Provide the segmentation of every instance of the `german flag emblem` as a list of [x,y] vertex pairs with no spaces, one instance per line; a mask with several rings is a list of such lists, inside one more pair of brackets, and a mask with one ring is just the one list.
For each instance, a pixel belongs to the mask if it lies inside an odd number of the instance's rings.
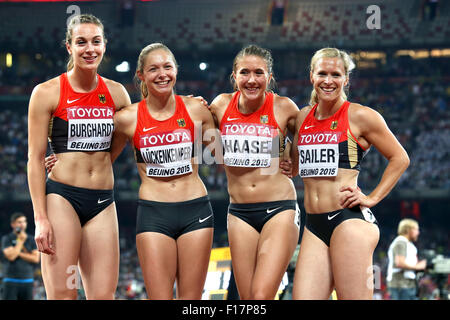
[[268,122],[268,115],[261,115],[260,118],[260,122],[263,124],[267,124]]
[[99,100],[102,104],[105,104],[106,102],[106,98],[104,94],[98,94]]
[[338,121],[333,121],[331,124],[330,128],[331,130],[335,130],[336,129],[338,125]]
[[179,127],[186,127],[186,123],[184,118],[180,118],[182,119],[177,119],[177,124],[178,122]]

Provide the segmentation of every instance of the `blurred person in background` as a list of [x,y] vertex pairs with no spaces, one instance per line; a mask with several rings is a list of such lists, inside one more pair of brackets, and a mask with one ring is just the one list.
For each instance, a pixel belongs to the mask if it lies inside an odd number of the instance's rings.
[[425,270],[427,263],[425,259],[418,261],[417,249],[413,242],[417,241],[420,233],[418,222],[412,219],[402,219],[398,226],[398,235],[389,246],[388,253],[387,286],[392,300],[417,300],[416,271]]
[[6,259],[4,266],[3,291],[3,300],[33,300],[34,267],[40,262],[40,255],[33,237],[26,233],[27,225],[27,217],[22,213],[13,213],[10,220],[12,232],[2,237],[1,244],[3,254]]

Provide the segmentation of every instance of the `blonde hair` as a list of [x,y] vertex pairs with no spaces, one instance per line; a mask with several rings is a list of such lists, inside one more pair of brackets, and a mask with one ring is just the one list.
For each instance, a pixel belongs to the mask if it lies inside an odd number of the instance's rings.
[[237,65],[240,59],[246,56],[256,56],[262,58],[266,63],[269,75],[272,75],[271,79],[267,87],[268,91],[272,91],[276,85],[275,79],[273,73],[273,59],[271,54],[269,50],[260,47],[256,45],[248,45],[239,51],[239,52],[234,59],[233,64],[233,71],[230,77],[231,84],[234,90],[238,91],[237,85],[232,74],[236,74],[237,70]]
[[[64,42],[70,44],[72,43],[73,29],[74,31],[75,27],[81,24],[93,24],[97,26],[102,30],[102,34],[103,40],[106,45],[107,39],[105,38],[104,31],[104,27],[102,23],[98,18],[91,14],[79,14],[81,15],[76,15],[71,18],[67,25],[66,36]],[[67,71],[70,71],[74,66],[73,58],[71,54],[67,64]]]
[[[344,51],[340,50],[336,48],[323,48],[317,51],[316,51],[311,60],[310,67],[310,71],[314,73],[314,68],[318,60],[322,58],[340,58],[344,64],[345,74],[348,79],[351,71],[355,68],[355,64],[349,54]],[[311,93],[310,101],[310,105],[312,106],[318,103],[318,96],[314,88]],[[343,90],[340,96],[345,100],[347,100],[347,93]],[[348,93],[348,83],[346,89]]]
[[160,49],[164,50],[170,54],[177,69],[178,69],[178,65],[176,61],[175,57],[171,50],[165,45],[161,43],[153,43],[148,45],[142,49],[138,58],[136,72],[134,77],[136,85],[140,90],[143,99],[148,96],[148,89],[144,81],[141,81],[138,76],[139,71],[142,75],[144,72],[145,60],[149,53],[156,50]]
[[398,235],[404,235],[408,234],[409,231],[414,228],[418,228],[418,222],[412,219],[404,219],[402,220],[401,220],[398,226],[398,230],[397,231]]

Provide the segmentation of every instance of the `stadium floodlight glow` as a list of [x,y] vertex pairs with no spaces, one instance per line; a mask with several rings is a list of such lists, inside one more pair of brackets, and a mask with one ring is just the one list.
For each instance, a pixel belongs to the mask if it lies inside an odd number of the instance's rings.
[[199,65],[199,69],[203,71],[207,69],[208,65],[207,63],[203,62],[202,61]]
[[118,72],[129,72],[130,70],[130,66],[128,62],[127,61],[123,61],[123,62],[116,66],[115,69]]
[[12,55],[11,53],[7,53],[6,56],[6,66],[9,67],[7,68],[12,67]]

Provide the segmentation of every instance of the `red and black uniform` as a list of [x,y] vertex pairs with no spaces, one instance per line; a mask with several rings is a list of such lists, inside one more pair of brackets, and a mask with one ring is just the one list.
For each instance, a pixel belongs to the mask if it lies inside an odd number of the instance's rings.
[[[267,92],[262,106],[254,112],[249,114],[244,114],[240,112],[238,107],[240,92],[238,91],[233,96],[222,118],[219,129],[220,129],[224,152],[224,165],[231,167],[236,167],[259,168],[270,167],[272,158],[277,158],[284,150],[284,136],[282,131],[274,116],[274,93]],[[288,210],[295,210],[295,216],[294,223],[298,228],[300,225],[300,211],[296,199],[285,200],[256,203],[229,203],[228,212],[249,224],[260,234],[266,222],[279,213]]]
[[[111,142],[114,129],[113,117],[115,113],[115,105],[108,89],[103,79],[97,73],[97,86],[93,91],[86,93],[75,92],[68,81],[67,72],[60,75],[60,98],[59,103],[51,118],[48,137],[52,151],[56,154],[68,152],[110,152]],[[76,212],[82,226],[108,207],[114,200],[114,190],[101,190],[81,188],[61,183],[48,178],[46,182],[46,194],[58,194],[65,198],[72,206]]]
[[314,106],[305,119],[299,131],[298,140],[299,164],[299,173],[302,178],[311,177],[317,177],[336,176],[339,168],[360,170],[360,162],[368,151],[362,147],[352,133],[349,126],[348,115],[349,102],[346,100],[336,113],[327,119],[319,120],[315,118],[315,112],[317,108],[317,104]]
[[[326,119],[319,120],[315,118],[315,113],[318,105],[316,104],[308,114],[299,130],[298,139],[299,165],[299,173],[302,178],[327,177],[336,177],[340,168],[351,169],[360,171],[360,162],[368,151],[362,147],[354,136],[350,129],[348,117],[348,111],[350,102],[345,101],[336,113],[332,116]],[[377,220],[369,208],[354,206],[355,207],[341,209],[330,212],[320,213],[306,213],[306,228],[319,238],[328,246],[330,246],[331,237],[336,227],[344,221],[350,219],[361,219],[373,224],[377,224]]]
[[252,113],[248,114],[244,114],[239,111],[238,106],[240,92],[238,91],[233,96],[222,118],[219,129],[220,129],[224,151],[224,164],[228,166],[237,167],[269,167],[271,163],[271,158],[280,156],[278,155],[284,151],[284,141],[283,132],[276,121],[273,110],[274,93],[266,93],[265,101],[259,109]]
[[92,91],[87,93],[75,92],[70,85],[67,76],[67,72],[60,75],[60,98],[59,103],[51,118],[49,129],[49,142],[54,153],[99,151],[108,152],[110,151],[112,135],[114,128],[113,118],[115,111],[115,105],[108,89],[101,76],[97,75],[98,86]]
[[138,105],[137,120],[137,124],[133,140],[135,151],[136,161],[139,163],[145,163],[147,175],[153,177],[167,177],[185,174],[192,172],[192,165],[191,160],[193,152],[194,132],[194,124],[181,97],[175,94],[176,106],[175,113],[168,119],[160,121],[153,118],[147,109],[146,100],[142,100]]
[[[146,99],[142,100],[138,105],[136,129],[133,138],[136,162],[146,164],[146,174],[150,177],[170,177],[192,173],[192,158],[195,135],[194,124],[181,97],[175,94],[176,105],[174,114],[166,120],[157,120],[152,117],[147,108]],[[151,232],[161,233],[175,239],[186,233],[203,228],[214,228],[214,216],[208,195],[199,198],[178,202],[163,202],[138,199],[136,233]]]

